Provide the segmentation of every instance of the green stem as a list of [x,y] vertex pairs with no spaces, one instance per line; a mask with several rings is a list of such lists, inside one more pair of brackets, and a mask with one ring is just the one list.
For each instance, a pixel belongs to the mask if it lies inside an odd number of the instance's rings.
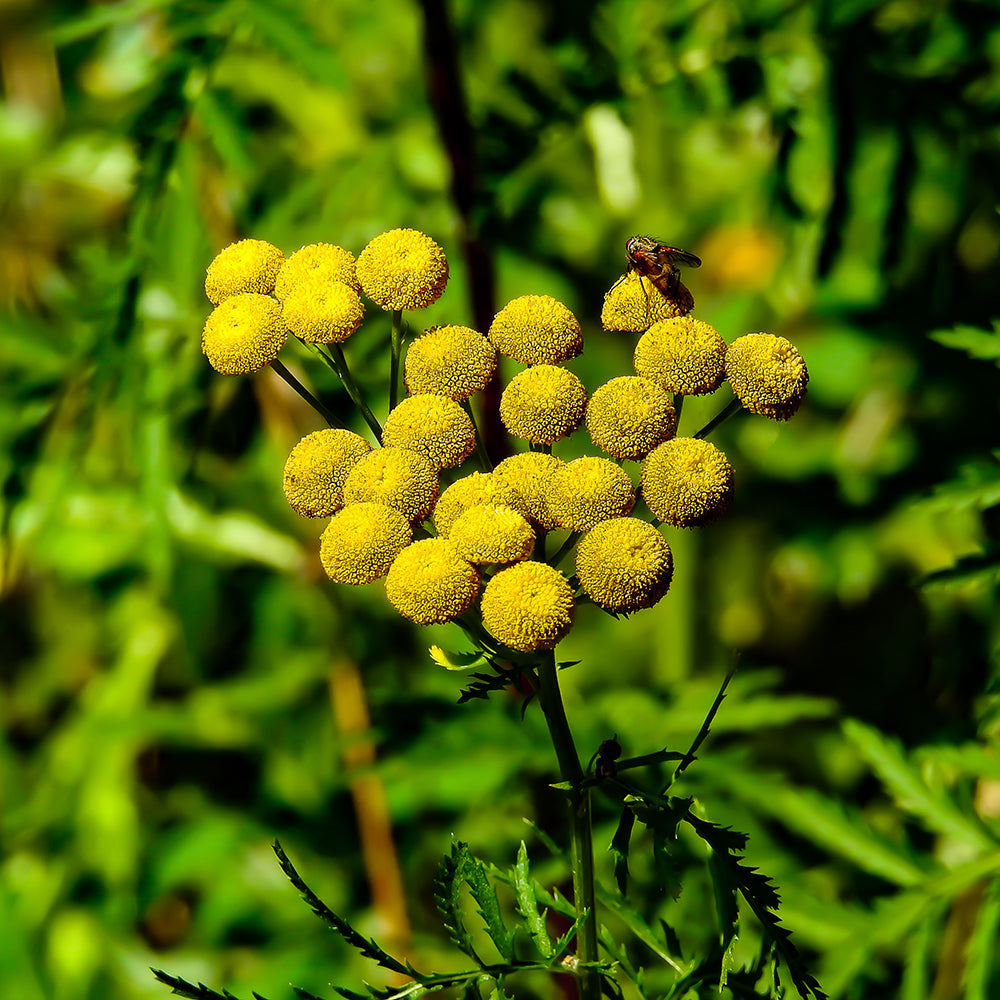
[[[561,697],[554,652],[546,651],[538,664],[539,698],[556,754],[562,778],[571,786],[569,797],[572,845],[573,889],[575,910],[578,920],[585,912],[587,916],[577,935],[577,957],[581,963],[597,963],[598,949],[590,789],[581,787],[584,776]],[[595,969],[583,969],[580,976],[580,1000],[599,1000],[601,993],[600,973]]]
[[714,429],[742,408],[742,404],[738,398],[734,398],[724,409],[698,432],[693,436],[696,438],[704,438]]
[[494,468],[487,452],[473,408],[469,399],[464,399],[460,404],[469,416],[472,421],[475,434],[476,448],[477,456],[485,472],[490,472]]
[[363,397],[359,388],[351,373],[342,346],[338,343],[328,345],[328,349],[347,392],[361,413],[367,424],[376,436],[377,440],[381,443],[382,431],[381,426]]
[[392,310],[391,354],[389,396],[389,410],[390,412],[397,406],[399,391],[399,373],[402,348],[402,310]]
[[349,397],[367,422],[377,441],[381,442],[382,431],[381,427],[362,397],[360,391],[349,370],[342,349],[339,345],[328,345],[330,350],[329,354],[317,344],[310,344],[327,367],[334,371],[347,392]]
[[271,367],[295,392],[315,409],[319,414],[323,416],[331,427],[346,429],[346,425],[342,422],[323,404],[305,388],[302,384],[278,359],[271,361]]

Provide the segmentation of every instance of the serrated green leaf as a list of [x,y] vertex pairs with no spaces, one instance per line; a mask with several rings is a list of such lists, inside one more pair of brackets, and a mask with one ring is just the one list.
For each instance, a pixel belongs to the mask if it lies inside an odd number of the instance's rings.
[[981,553],[964,557],[955,562],[952,566],[927,574],[917,582],[921,586],[965,585],[971,583],[979,583],[985,585],[992,585],[1000,581],[1000,547],[991,546]]
[[962,465],[955,476],[935,487],[930,497],[920,502],[921,507],[945,511],[973,508],[983,510],[1000,503],[1000,451],[994,451],[989,459],[982,459]]
[[827,953],[825,978],[831,993],[837,995],[847,989],[879,951],[897,944],[940,901],[952,899],[986,877],[995,877],[1000,871],[1000,850],[929,879],[922,885],[879,901],[866,919],[859,919],[855,933]]
[[855,720],[846,720],[843,729],[848,738],[857,747],[901,808],[921,818],[929,829],[955,838],[980,851],[993,851],[998,846],[990,833],[977,819],[962,812],[953,798],[944,791],[929,788],[915,765],[908,760],[900,744],[874,729]]
[[354,948],[364,957],[393,972],[404,975],[409,974],[406,967],[386,952],[372,939],[366,939],[346,921],[327,907],[304,882],[284,852],[279,842],[275,840],[272,844],[272,848],[277,858],[280,868],[316,916]]
[[489,880],[484,864],[470,852],[467,845],[460,844],[460,869],[463,877],[479,907],[479,914],[483,918],[487,932],[500,954],[508,961],[513,961],[513,932],[508,929],[503,920],[495,887]]
[[733,867],[725,862],[724,858],[713,851],[709,854],[708,867],[712,884],[715,907],[719,928],[721,954],[719,968],[719,986],[720,990],[725,986],[735,963],[735,951],[739,936],[739,912],[737,895],[738,888],[732,877]]
[[938,914],[930,914],[921,921],[913,932],[907,936],[903,967],[903,975],[900,993],[900,1000],[925,1000],[931,993],[928,972],[933,967],[935,946],[939,938]]
[[456,651],[448,650],[433,644],[429,649],[430,656],[435,663],[449,670],[455,671],[466,670],[476,667],[484,667],[488,665],[489,661],[483,652],[477,650],[471,651]]
[[450,856],[442,858],[434,883],[434,895],[435,903],[449,937],[456,946],[466,954],[478,961],[473,944],[464,923],[461,903],[462,865],[461,845],[453,843]]
[[624,897],[627,893],[627,887],[629,870],[628,861],[632,832],[636,818],[634,812],[626,806],[622,810],[616,830],[611,843],[611,850],[614,862],[614,876],[619,891]]
[[1000,879],[995,878],[989,884],[982,896],[973,930],[967,944],[963,983],[965,990],[965,1000],[987,1000],[993,994],[990,988],[997,941],[1000,934]]
[[516,907],[535,946],[543,957],[550,958],[553,954],[553,945],[546,926],[545,913],[539,911],[533,883],[530,873],[526,843],[522,840],[518,851],[516,864],[511,870],[510,877],[515,893]]
[[959,325],[947,330],[935,331],[929,334],[929,338],[951,349],[962,350],[974,359],[1000,363],[1000,330],[994,322],[994,328],[991,332],[981,328],[964,325]]
[[836,855],[847,859],[862,869],[901,886],[917,885],[927,877],[928,871],[913,859],[907,851],[870,828],[859,812],[810,790],[795,788],[774,779],[706,761],[704,767],[714,780],[722,784],[743,801]]

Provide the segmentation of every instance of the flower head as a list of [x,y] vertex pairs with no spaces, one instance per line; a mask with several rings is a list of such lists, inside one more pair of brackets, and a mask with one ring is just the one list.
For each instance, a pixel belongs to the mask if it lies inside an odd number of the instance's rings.
[[463,512],[474,506],[491,505],[507,507],[526,515],[526,510],[517,491],[498,474],[475,472],[454,482],[444,490],[434,509],[433,521],[438,534],[448,538],[453,524]]
[[357,293],[348,284],[316,276],[306,278],[289,290],[283,301],[282,314],[289,329],[303,341],[314,343],[341,343],[357,330],[363,319],[364,307]]
[[678,279],[671,297],[666,297],[650,280],[631,270],[605,294],[601,317],[602,326],[606,331],[625,332],[643,332],[657,321],[686,314],[693,308],[694,300],[689,290]]
[[262,240],[244,239],[228,246],[217,255],[207,269],[205,285],[206,294],[212,305],[218,305],[229,297],[242,293],[270,294],[274,289],[276,277],[284,261],[284,256],[278,248]]
[[798,350],[786,338],[764,333],[742,336],[731,344],[725,356],[726,377],[743,406],[752,412],[776,420],[786,420],[797,411],[805,395],[809,377],[805,362]]
[[283,487],[288,502],[297,513],[307,517],[322,517],[332,515],[344,505],[343,487],[348,474],[359,459],[371,452],[371,445],[359,435],[343,429],[328,428],[306,435],[292,450],[284,466]]
[[228,375],[239,375],[257,371],[274,360],[286,342],[288,331],[282,318],[280,304],[270,296],[256,293],[238,293],[227,298],[210,313],[203,330],[202,349],[210,363],[218,372]]
[[516,563],[500,571],[491,579],[484,590],[481,605],[483,624],[492,635],[509,648],[523,652],[551,649],[568,633],[573,623],[575,612],[574,592],[565,576],[549,565],[535,561]]
[[507,429],[512,435],[536,444],[550,444],[570,434],[580,423],[586,406],[587,394],[582,382],[569,370],[553,365],[539,364],[520,373],[511,380],[502,394],[500,405],[500,416]]
[[304,246],[289,257],[280,268],[274,286],[274,295],[282,302],[299,284],[312,279],[321,279],[328,282],[343,282],[356,292],[360,292],[360,285],[356,276],[354,256],[344,248],[328,243],[319,243]]
[[708,324],[688,315],[659,321],[651,326],[638,342],[634,354],[634,366],[638,374],[655,382],[668,392],[690,395],[713,393],[723,381],[726,345],[719,333]]
[[669,587],[673,571],[672,558],[669,546],[659,531],[651,525],[637,518],[621,517],[602,521],[580,539],[576,552],[576,572],[583,590],[596,604],[614,613],[627,613],[651,607],[659,601]]
[[618,377],[607,382],[595,391],[588,404],[586,414],[587,427],[595,446],[616,459],[637,459],[642,457],[658,444],[674,435],[677,424],[677,418],[670,395],[649,379],[637,377]]
[[476,505],[468,508],[458,516],[452,525],[448,536],[457,546],[462,556],[472,563],[501,564],[516,562],[527,558],[534,548],[535,534],[529,523],[520,513],[508,507],[493,505]]
[[635,503],[635,490],[629,477],[619,466],[607,459],[587,456],[573,460],[554,472],[548,484],[548,510],[556,526],[573,531],[588,531],[601,521],[614,517],[621,517],[630,513]]
[[406,448],[427,458],[436,469],[450,468],[461,464],[475,449],[475,430],[471,419],[458,403],[446,397],[432,394],[421,394],[408,397],[399,402],[386,419],[383,430],[383,444],[388,447]]
[[525,295],[510,301],[495,317],[487,335],[500,354],[526,365],[555,364],[577,356],[582,352],[582,329],[574,315],[565,305],[548,295]]
[[357,277],[366,295],[385,310],[412,310],[425,308],[437,300],[443,292],[449,276],[448,264],[443,250],[434,240],[419,231],[408,229],[394,229],[372,239],[358,257],[356,264]]
[[461,615],[471,606],[479,592],[480,578],[477,569],[460,555],[457,547],[449,539],[433,538],[414,542],[398,555],[389,570],[385,586],[388,600],[400,614],[418,624],[445,623]]
[[553,530],[556,526],[548,507],[549,484],[554,473],[566,465],[563,460],[547,454],[536,452],[524,452],[509,457],[498,464],[493,473],[500,481],[514,492],[518,509],[545,530]]
[[423,456],[412,451],[397,447],[384,447],[373,451],[359,459],[349,473],[344,483],[343,494],[345,503],[372,502],[381,503],[399,510],[411,521],[421,521],[431,512],[438,495],[437,474],[432,464]]
[[464,326],[446,325],[426,332],[411,344],[406,355],[404,373],[407,390],[412,394],[433,393],[461,401],[486,387],[496,368],[496,351],[487,339],[476,331]]
[[660,445],[648,454],[643,463],[641,475],[641,491],[647,506],[658,520],[679,527],[697,527],[710,523],[723,514],[731,502],[734,488],[733,470],[722,451],[705,439],[675,438]]
[[326,573],[333,582],[354,585],[370,583],[386,575],[394,559],[412,541],[412,530],[409,522],[401,512],[382,504],[365,502],[347,506],[332,518],[321,536],[320,559]]

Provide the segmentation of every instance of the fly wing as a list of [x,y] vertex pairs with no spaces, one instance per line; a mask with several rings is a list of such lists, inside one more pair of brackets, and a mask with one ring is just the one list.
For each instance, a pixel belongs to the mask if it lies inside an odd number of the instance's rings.
[[689,267],[696,268],[700,267],[702,262],[700,258],[693,254],[687,251],[665,245],[661,245],[658,249],[658,259],[665,265],[676,266],[682,264]]

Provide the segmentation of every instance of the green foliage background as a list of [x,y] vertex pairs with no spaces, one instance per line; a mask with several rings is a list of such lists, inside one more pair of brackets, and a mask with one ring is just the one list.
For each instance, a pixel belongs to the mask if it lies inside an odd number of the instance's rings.
[[[1000,7],[993,1],[594,0],[580,3],[454,2],[450,39],[438,5],[397,0],[140,0],[102,4],[13,0],[0,8],[0,174],[2,578],[0,613],[0,994],[22,1000],[163,997],[150,964],[245,995],[289,996],[288,980],[319,993],[371,974],[309,917],[274,865],[268,842],[277,835],[312,886],[367,933],[379,933],[344,757],[354,743],[331,714],[330,681],[348,663],[360,667],[408,900],[415,956],[447,964],[428,883],[452,832],[498,863],[510,863],[524,837],[541,874],[547,857],[520,817],[556,829],[551,750],[537,711],[508,698],[455,706],[460,680],[430,663],[425,646],[461,644],[453,631],[409,629],[374,587],[334,590],[319,577],[316,526],[286,509],[279,474],[290,446],[318,423],[270,374],[238,381],[215,376],[200,354],[204,267],[222,245],[249,234],[291,251],[310,241],[335,241],[357,252],[372,235],[401,225],[424,229],[448,250],[453,276],[446,294],[418,323],[473,321],[468,238],[495,266],[497,305],[528,291],[558,296],[584,321],[586,350],[574,367],[589,389],[629,369],[633,338],[599,331],[601,296],[622,271],[624,239],[643,231],[700,254],[706,263],[690,277],[697,313],[730,339],[761,329],[788,337],[804,352],[813,378],[805,407],[788,425],[738,417],[715,436],[738,470],[737,502],[726,519],[699,534],[671,533],[678,575],[664,603],[625,622],[587,608],[559,654],[582,663],[564,675],[577,742],[592,749],[615,732],[629,754],[688,746],[736,649],[741,669],[689,780],[710,818],[751,833],[748,860],[777,877],[786,921],[829,992],[840,997],[1000,997],[993,947],[1000,910],[994,705],[988,694],[998,666],[998,389],[996,177],[1000,176]],[[665,918],[691,946],[716,935],[703,858],[679,843],[680,900],[638,896],[636,906]],[[452,164],[465,147],[441,136],[449,51],[459,60],[479,178],[474,191],[452,189]],[[388,318],[376,318],[348,347],[354,369],[384,409]],[[288,362],[322,392],[334,387],[303,351]],[[719,403],[691,403],[681,429],[701,426]],[[598,845],[613,831],[611,809],[599,814]]]

